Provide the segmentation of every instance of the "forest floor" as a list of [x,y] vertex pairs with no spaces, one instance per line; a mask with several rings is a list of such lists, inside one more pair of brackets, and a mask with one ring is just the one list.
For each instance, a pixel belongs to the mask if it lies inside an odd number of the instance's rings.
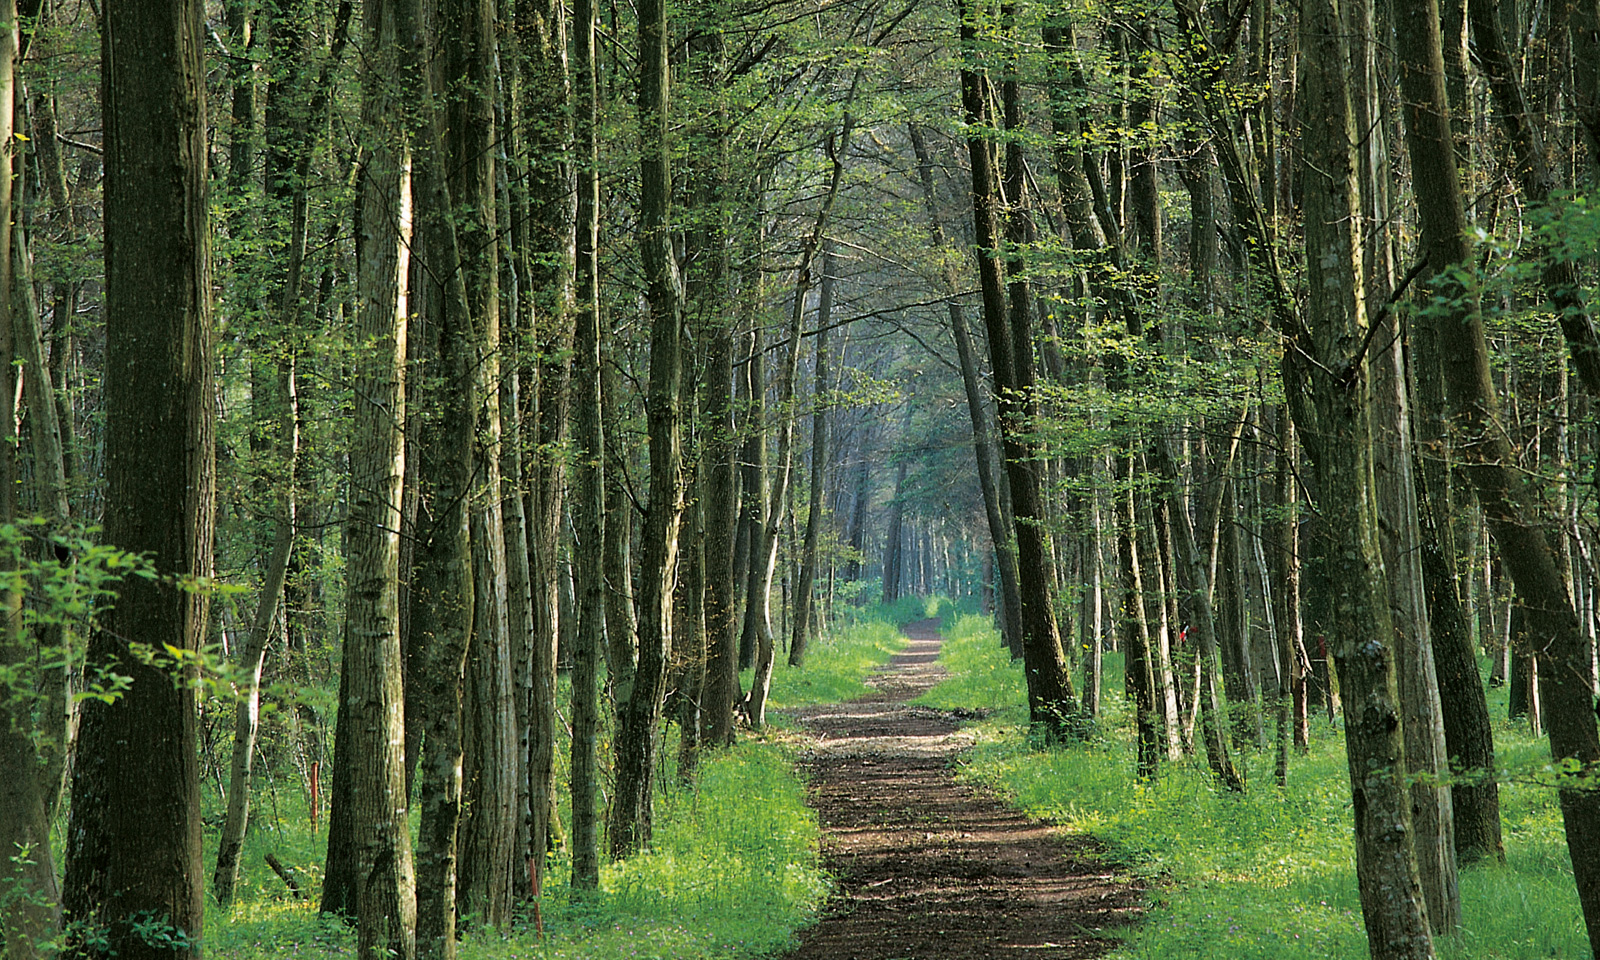
[[1008,960],[1024,957],[1075,960],[1102,956],[1117,947],[1119,931],[1140,919],[1144,886],[1107,864],[1093,838],[1065,834],[1010,809],[993,796],[956,781],[950,764],[971,739],[957,714],[908,703],[940,681],[938,620],[906,624],[907,648],[868,683],[878,692],[857,701],[794,711],[817,740],[806,759],[812,804],[820,814],[824,863],[839,885],[820,922],[804,932],[788,960]]

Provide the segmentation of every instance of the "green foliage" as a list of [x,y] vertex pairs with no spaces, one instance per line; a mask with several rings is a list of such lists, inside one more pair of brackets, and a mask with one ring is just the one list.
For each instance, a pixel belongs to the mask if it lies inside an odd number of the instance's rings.
[[[1117,859],[1156,884],[1152,910],[1117,956],[1150,960],[1197,956],[1285,960],[1367,955],[1354,873],[1347,768],[1340,729],[1317,722],[1310,755],[1292,757],[1287,791],[1259,776],[1243,798],[1218,789],[1201,760],[1165,766],[1152,784],[1135,780],[1132,734],[1121,699],[1120,658],[1107,657],[1107,712],[1100,740],[1041,752],[1027,737],[1022,676],[978,617],[959,620],[941,657],[953,676],[922,699],[933,706],[985,706],[1001,711],[981,727],[979,742],[963,763],[962,777],[992,786],[1029,813],[1106,841]],[[1588,957],[1550,771],[1547,747],[1519,730],[1503,728],[1496,731],[1508,777],[1501,793],[1509,863],[1463,870],[1461,880],[1464,920],[1460,934],[1438,942],[1442,958]]]

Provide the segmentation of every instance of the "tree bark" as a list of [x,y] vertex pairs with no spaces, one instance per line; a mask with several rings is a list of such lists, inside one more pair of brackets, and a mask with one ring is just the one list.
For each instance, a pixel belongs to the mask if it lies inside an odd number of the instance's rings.
[[571,799],[572,809],[572,887],[581,897],[599,889],[598,735],[599,731],[598,672],[602,656],[605,622],[604,541],[605,516],[600,337],[598,90],[596,66],[596,13],[594,0],[576,0],[572,15],[573,56],[574,168],[577,187],[573,375],[574,437],[577,447],[572,508],[575,534],[573,548],[579,603],[579,620],[572,675]]
[[616,744],[616,786],[610,820],[611,856],[621,858],[637,853],[650,839],[652,828],[652,789],[657,749],[656,734],[664,693],[667,653],[670,648],[672,601],[683,493],[680,411],[681,345],[683,293],[670,235],[669,79],[667,14],[664,0],[646,0],[639,6],[638,39],[641,63],[638,97],[641,185],[639,247],[645,271],[650,318],[650,368],[648,388],[648,420],[650,463],[649,506],[645,521],[639,595],[639,657],[629,697],[618,709]]
[[[68,946],[80,954],[113,952],[126,959],[200,955],[203,901],[193,661],[179,662],[166,651],[198,652],[209,606],[206,591],[184,589],[181,581],[211,574],[214,500],[213,332],[211,323],[206,164],[207,147],[201,3],[185,0],[119,2],[103,6],[102,40],[105,179],[106,473],[105,540],[116,549],[153,557],[156,578],[129,577],[89,644],[86,669],[91,678],[116,672],[132,682],[114,701],[92,700],[85,707],[73,784],[64,904],[70,917],[105,935],[98,948],[80,939]],[[153,918],[172,937],[159,944],[137,931]],[[11,15],[7,48],[14,50],[17,19]],[[0,230],[0,246],[9,247],[10,229]],[[13,107],[8,96],[3,111],[8,127]]]
[[811,628],[814,586],[816,578],[818,547],[824,515],[824,480],[829,447],[827,391],[830,377],[828,333],[833,310],[836,264],[832,245],[824,243],[822,275],[816,325],[817,333],[814,375],[811,458],[809,477],[809,508],[803,543],[800,571],[795,590],[793,625],[788,662],[795,668],[803,665]]
[[1530,632],[1548,669],[1540,670],[1540,689],[1547,711],[1553,759],[1578,764],[1569,785],[1560,789],[1560,802],[1579,897],[1591,946],[1600,952],[1600,861],[1592,855],[1600,846],[1600,792],[1587,788],[1600,762],[1600,733],[1596,727],[1587,653],[1570,597],[1548,540],[1537,501],[1518,477],[1491,383],[1482,317],[1475,297],[1458,272],[1471,255],[1446,101],[1435,4],[1429,0],[1404,0],[1396,10],[1409,151],[1434,301],[1442,306],[1422,313],[1418,322],[1430,324],[1437,338],[1438,354],[1418,361],[1438,363],[1442,370],[1460,454],[1503,562],[1528,613]]
[[[974,458],[999,575],[1001,609],[998,621],[1008,647],[1020,651],[1020,639],[1015,634],[1021,619],[1021,602],[1018,584],[1019,577],[1013,537],[1006,521],[994,468],[996,460],[993,431],[977,354],[963,308],[957,298],[959,284],[954,261],[946,258],[943,273],[952,336],[955,341],[973,437]],[[932,162],[921,126],[912,124],[909,132],[918,166],[918,176],[929,221],[930,236],[935,250],[946,248],[945,232],[938,216]]]
[[[1035,410],[1032,331],[1015,326],[1026,317],[1024,312],[1007,313],[1007,295],[1001,257],[999,181],[994,146],[985,130],[993,130],[987,114],[987,82],[974,67],[962,69],[961,82],[964,108],[969,129],[975,235],[989,348],[1000,406],[1000,430],[1017,544],[1021,606],[1021,628],[1031,721],[1042,724],[1058,735],[1068,735],[1076,726],[1080,709],[1062,649],[1054,608],[1056,577],[1042,500],[1034,444],[1027,439]],[[963,48],[973,48],[979,35],[974,10],[963,3],[960,31]]]
[[1368,321],[1364,281],[1360,179],[1354,149],[1356,142],[1349,81],[1349,47],[1337,0],[1323,0],[1304,8],[1301,31],[1307,111],[1323,121],[1308,130],[1305,145],[1306,244],[1309,292],[1308,320],[1316,362],[1310,378],[1316,423],[1297,425],[1314,454],[1320,507],[1329,544],[1327,555],[1335,590],[1334,613],[1341,632],[1332,640],[1344,699],[1345,733],[1355,818],[1356,871],[1372,958],[1433,958],[1428,913],[1412,844],[1411,799],[1405,782],[1406,760],[1402,712],[1395,676],[1395,637],[1380,545],[1373,475],[1373,444],[1368,425],[1369,383],[1364,350]]

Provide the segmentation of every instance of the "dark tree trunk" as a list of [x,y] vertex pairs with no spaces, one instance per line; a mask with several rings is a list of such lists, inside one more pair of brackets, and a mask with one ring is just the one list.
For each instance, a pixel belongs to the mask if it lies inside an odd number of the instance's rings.
[[663,0],[646,0],[639,7],[638,38],[641,61],[638,106],[641,146],[640,252],[645,271],[651,324],[648,404],[650,463],[649,507],[643,536],[639,604],[639,656],[630,694],[619,706],[616,742],[616,785],[610,820],[610,851],[616,859],[634,854],[650,841],[652,826],[652,788],[657,754],[656,731],[663,701],[667,655],[671,642],[671,605],[683,496],[679,398],[682,367],[681,343],[683,296],[670,236],[670,156],[668,152],[668,38],[666,8]]
[[1439,363],[1460,441],[1458,449],[1505,565],[1528,612],[1530,632],[1540,640],[1540,690],[1546,710],[1552,756],[1559,763],[1570,758],[1586,771],[1560,791],[1560,801],[1578,894],[1592,948],[1600,952],[1600,859],[1592,855],[1600,846],[1600,793],[1587,787],[1600,755],[1600,740],[1589,682],[1590,665],[1580,626],[1534,499],[1517,475],[1491,383],[1482,319],[1474,296],[1446,271],[1468,260],[1471,254],[1446,100],[1435,4],[1429,0],[1406,0],[1396,9],[1407,132],[1424,247],[1432,271],[1434,296],[1453,306],[1450,317],[1422,316],[1436,330],[1438,353],[1418,361]]
[[575,537],[573,548],[579,620],[572,672],[571,802],[572,810],[572,888],[581,897],[599,889],[599,792],[598,739],[600,718],[598,683],[605,629],[604,538],[605,515],[600,343],[599,256],[600,178],[598,144],[598,90],[596,68],[596,13],[594,0],[577,0],[572,11],[572,86],[574,110],[574,166],[577,186],[573,374],[574,439],[577,447],[572,508]]
[[[211,574],[214,505],[213,340],[210,305],[202,5],[192,0],[118,2],[105,4],[102,43],[105,165],[106,479],[105,541],[120,550],[152,558],[158,578],[128,577],[90,642],[85,669],[125,675],[132,683],[115,701],[85,704],[73,783],[64,902],[68,915],[104,937],[97,947],[82,938],[70,945],[80,953],[132,959],[200,955],[203,897],[193,664],[142,660],[134,650],[197,652],[206,626],[207,593],[182,589],[180,581]],[[172,939],[143,937],[137,929],[153,918]],[[11,13],[8,48],[15,49],[15,12]]]
[[[1028,437],[1035,412],[1033,346],[1025,309],[1012,312],[1008,320],[1006,284],[1000,257],[1000,187],[994,145],[983,131],[993,129],[987,110],[987,81],[971,66],[961,72],[963,104],[969,128],[975,234],[991,363],[1000,400],[1000,429],[1017,545],[1024,663],[1032,721],[1046,726],[1057,734],[1068,734],[1078,723],[1079,706],[1062,648],[1054,607],[1056,578],[1042,495],[1036,452]],[[973,10],[962,8],[961,40],[964,48],[973,48],[978,35]]]

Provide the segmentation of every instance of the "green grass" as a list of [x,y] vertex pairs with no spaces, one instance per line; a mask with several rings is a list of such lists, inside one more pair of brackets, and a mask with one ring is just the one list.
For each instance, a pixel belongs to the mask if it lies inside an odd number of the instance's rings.
[[[549,865],[543,908],[546,936],[539,940],[526,917],[509,931],[470,930],[460,948],[463,960],[661,958],[735,958],[768,956],[787,948],[799,928],[811,922],[829,886],[818,859],[818,827],[794,768],[791,739],[784,734],[744,735],[734,750],[705,755],[695,787],[679,786],[676,774],[677,730],[671,726],[660,751],[665,767],[657,784],[655,832],[649,852],[603,868],[601,892],[585,900],[574,898],[568,884],[570,861],[558,858]],[[263,960],[285,956],[328,958],[353,954],[353,933],[342,924],[316,915],[325,837],[311,834],[299,780],[262,777],[257,782],[253,821],[243,856],[236,902],[228,912],[210,903],[206,921],[207,955],[232,960]],[[774,671],[771,704],[778,708],[839,701],[869,692],[862,680],[905,645],[893,621],[858,615],[813,642],[803,668],[791,668],[781,658]],[[294,869],[313,903],[295,902],[262,858],[272,852]],[[877,612],[885,618],[918,619],[952,609],[949,601],[907,601]],[[221,807],[214,790],[207,793],[206,869],[212,867]],[[570,822],[565,785],[569,744],[557,744],[563,823]],[[564,680],[560,699],[565,711],[568,694]]]
[[[774,666],[769,702],[770,707],[780,709],[843,701],[863,696],[871,692],[864,682],[866,677],[889,661],[904,645],[904,640],[894,623],[885,620],[861,619],[811,641],[802,668],[791,667],[781,653]],[[741,672],[741,689],[749,690],[753,670]]]
[[[777,741],[750,739],[732,750],[706,758],[696,789],[677,788],[657,794],[656,832],[649,852],[603,868],[600,894],[583,902],[573,897],[567,882],[570,864],[553,862],[544,902],[545,937],[540,941],[525,918],[505,934],[487,930],[471,931],[461,948],[463,958],[686,958],[763,956],[789,945],[796,930],[811,920],[828,887],[817,858],[818,828],[814,814],[804,805],[804,787],[794,773],[789,749]],[[345,925],[317,916],[314,905],[290,901],[274,876],[277,891],[254,883],[228,913],[214,907],[208,913],[208,955],[243,960],[285,956],[329,957],[349,954],[354,939]],[[258,835],[247,848],[246,863],[257,862],[266,851]]]
[[[982,706],[1001,711],[980,726],[980,741],[963,762],[962,777],[989,785],[1029,813],[1105,840],[1116,859],[1154,882],[1151,911],[1115,956],[1145,960],[1203,957],[1286,960],[1367,956],[1355,883],[1347,771],[1340,728],[1316,722],[1311,753],[1292,757],[1287,791],[1272,784],[1270,755],[1246,755],[1254,777],[1242,799],[1216,789],[1202,762],[1163,766],[1159,781],[1147,785],[1132,777],[1133,752],[1121,689],[1120,657],[1106,656],[1106,710],[1095,741],[1041,752],[1028,738],[1022,676],[983,621],[963,617],[951,629],[943,660],[954,675],[923,698],[935,707]],[[1495,734],[1508,781],[1501,788],[1508,863],[1462,871],[1462,932],[1438,943],[1440,956],[1457,960],[1589,957],[1553,791],[1539,781],[1547,776],[1548,748],[1521,729],[1503,725]]]

